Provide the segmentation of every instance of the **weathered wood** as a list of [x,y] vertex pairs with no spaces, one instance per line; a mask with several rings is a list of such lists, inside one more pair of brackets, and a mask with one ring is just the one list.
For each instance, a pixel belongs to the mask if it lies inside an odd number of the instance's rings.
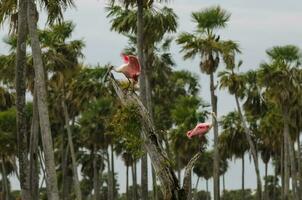
[[155,130],[153,122],[150,114],[139,98],[135,93],[131,92],[125,92],[120,88],[118,83],[113,76],[109,70],[103,80],[108,79],[117,95],[123,105],[131,104],[131,103],[137,106],[138,112],[141,118],[142,128],[142,134],[144,142],[144,146],[146,150],[150,156],[151,162],[158,177],[161,184],[161,188],[164,195],[164,200],[183,200],[187,199],[188,186],[187,182],[191,173],[192,168],[202,153],[198,152],[190,161],[186,169],[184,180],[184,188],[180,188],[179,182],[175,174],[171,163],[166,153],[160,143],[158,139],[158,134]]
[[198,153],[194,155],[194,156],[189,162],[185,168],[184,178],[183,183],[183,189],[185,193],[186,195],[187,193],[187,200],[190,200],[191,198],[190,191],[191,193],[191,175],[192,169],[196,162],[200,157],[201,156],[201,152],[198,152]]

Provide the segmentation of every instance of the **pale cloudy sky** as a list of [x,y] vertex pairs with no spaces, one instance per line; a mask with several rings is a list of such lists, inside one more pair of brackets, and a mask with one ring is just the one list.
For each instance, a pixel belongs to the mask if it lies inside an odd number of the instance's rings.
[[[223,39],[231,39],[240,43],[242,53],[241,58],[244,61],[243,70],[255,68],[265,59],[265,50],[275,45],[294,44],[301,47],[302,39],[302,30],[301,26],[302,18],[302,2],[298,0],[285,1],[277,0],[252,0],[254,1],[240,0],[173,0],[168,6],[173,7],[179,18],[179,24],[178,33],[182,31],[192,31],[194,28],[190,15],[192,11],[197,11],[206,7],[218,4],[233,14],[227,28],[220,32]],[[76,9],[68,10],[65,15],[65,19],[74,21],[76,25],[76,29],[73,38],[83,38],[87,46],[84,51],[85,57],[85,63],[93,65],[98,63],[102,64],[111,63],[116,65],[121,63],[119,55],[121,51],[127,43],[126,39],[122,36],[110,31],[110,25],[104,9],[106,0],[75,0],[77,7]],[[198,65],[198,60],[191,60],[183,61],[177,45],[173,44],[172,53],[177,65],[177,69],[187,69],[199,75],[200,80],[200,84],[202,88],[201,95],[206,101],[210,102],[210,98],[208,90],[209,86],[209,80],[207,76],[200,75]],[[226,188],[237,189],[241,187],[241,161],[230,161],[230,168],[226,175]],[[223,91],[218,91],[219,116],[234,109],[234,103],[233,98]],[[256,180],[252,162],[246,162],[246,188],[255,188]],[[121,190],[125,192],[125,168],[120,160],[115,166],[118,173]],[[0,41],[0,54],[4,54],[7,50],[6,46]],[[5,25],[0,31],[0,39],[7,33],[7,28]],[[199,188],[205,189],[205,182],[201,181]],[[261,174],[264,174],[264,166],[261,164]],[[44,23],[40,23],[40,27],[44,28]],[[196,178],[195,176],[192,183],[195,183]],[[268,173],[273,173],[271,168]],[[14,186],[18,188],[15,182]],[[209,187],[212,188],[211,182]]]

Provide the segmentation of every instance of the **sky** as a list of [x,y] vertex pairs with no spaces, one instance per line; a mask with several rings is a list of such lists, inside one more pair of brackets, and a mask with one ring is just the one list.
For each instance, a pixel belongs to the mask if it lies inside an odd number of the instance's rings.
[[[302,27],[300,24],[302,20],[302,2],[298,0],[285,1],[277,0],[255,0],[251,1],[243,0],[173,0],[167,6],[172,7],[178,16],[178,30],[175,37],[181,32],[185,31],[190,32],[194,30],[194,24],[191,19],[191,13],[205,8],[210,6],[219,5],[231,13],[232,15],[227,27],[223,30],[219,31],[222,39],[231,39],[237,41],[240,45],[242,53],[239,57],[243,60],[242,70],[255,69],[262,62],[266,61],[265,51],[273,46],[280,45],[292,44],[300,46],[302,42]],[[117,65],[121,64],[120,53],[127,43],[126,38],[114,32],[110,32],[110,21],[106,17],[105,7],[107,2],[103,0],[75,0],[77,8],[68,10],[65,14],[65,19],[74,21],[76,25],[75,31],[73,35],[73,39],[83,39],[86,44],[84,51],[85,58],[84,62],[91,65],[112,63],[110,64]],[[180,52],[180,47],[174,43],[172,46],[172,55],[176,63],[176,70],[185,69],[197,74],[201,88],[201,97],[208,102],[210,102],[209,84],[209,78],[199,72],[199,60],[188,60],[184,61]],[[239,189],[241,186],[241,161],[230,161],[230,167],[226,175],[226,187],[230,189]],[[234,98],[224,91],[218,91],[218,117],[226,113],[235,109]],[[245,184],[246,188],[255,188],[256,184],[256,178],[252,162],[250,162],[249,156],[246,156],[245,178],[246,182]],[[125,168],[120,158],[115,165],[115,170],[118,171],[118,180],[120,185],[121,191],[125,192]],[[0,30],[0,38],[2,38],[8,33],[8,28],[4,25]],[[0,42],[0,54],[6,53],[8,49],[3,42]],[[45,28],[45,15],[41,14],[39,28]],[[205,190],[205,181],[202,180],[199,185],[199,189]],[[13,177],[13,188],[19,188],[18,184]],[[260,169],[262,176],[264,173],[264,165],[260,163]],[[269,167],[269,174],[273,173],[272,167]],[[212,191],[212,182],[210,181],[209,187]],[[138,165],[138,175],[140,174],[140,165]],[[196,181],[195,175],[192,182]],[[149,177],[151,177],[151,173],[149,169]],[[213,138],[210,133],[209,139]],[[140,182],[140,175],[137,180]],[[148,187],[151,188],[151,182]]]

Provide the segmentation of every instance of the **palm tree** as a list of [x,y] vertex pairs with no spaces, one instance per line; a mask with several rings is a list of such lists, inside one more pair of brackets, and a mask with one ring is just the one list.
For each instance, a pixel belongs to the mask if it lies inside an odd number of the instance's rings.
[[299,48],[290,44],[285,46],[278,46],[266,51],[270,59],[270,63],[263,63],[260,67],[260,76],[261,84],[265,87],[267,96],[268,96],[270,101],[276,103],[280,107],[282,114],[284,126],[283,128],[284,146],[284,165],[285,179],[284,198],[288,200],[289,184],[289,170],[287,162],[290,161],[291,172],[292,178],[293,193],[295,199],[299,199],[299,194],[297,186],[297,174],[293,141],[289,133],[290,129],[291,117],[290,118],[291,110],[291,106],[297,97],[296,94],[298,94],[299,86],[299,79],[297,76],[297,72],[301,57]]
[[[257,191],[258,199],[261,200],[262,198],[262,187],[258,161],[258,155],[256,149],[255,144],[252,139],[251,135],[251,131],[248,126],[245,118],[242,112],[241,107],[239,102],[239,98],[244,98],[244,78],[234,72],[235,66],[234,61],[229,65],[228,66],[228,70],[219,73],[220,81],[220,88],[228,88],[229,93],[233,95],[234,95],[236,103],[238,113],[241,120],[242,125],[244,129],[245,136],[248,142],[250,150],[252,155],[255,168],[255,172],[257,177]],[[241,66],[242,62],[240,61],[237,66],[238,68]],[[247,103],[250,97],[248,95],[247,99]],[[256,100],[257,103],[260,100]]]
[[[154,66],[153,61],[153,56],[156,43],[160,41],[167,32],[175,32],[177,24],[176,21],[176,16],[171,9],[165,7],[158,12],[156,9],[152,8],[152,2],[147,4],[143,1],[137,0],[137,10],[129,9],[128,3],[125,10],[118,6],[114,6],[110,7],[108,16],[113,18],[112,21],[112,29],[118,32],[126,34],[129,32],[136,33],[135,42],[137,46],[136,47],[139,60],[142,69],[140,77],[140,98],[149,111],[153,121],[153,113],[151,93],[152,89],[150,80],[152,75]],[[147,153],[142,158],[141,166],[142,190],[142,198],[147,199],[148,188],[147,171]],[[153,185],[154,192],[156,188],[156,184]],[[150,23],[143,24],[143,21],[146,21]],[[154,31],[155,28],[158,31]]]
[[[30,193],[34,194],[34,191],[30,192],[30,184],[28,168],[30,166],[28,162],[27,155],[28,151],[26,147],[28,146],[27,141],[28,134],[26,129],[24,113],[25,103],[25,78],[26,60],[25,62],[26,54],[26,47],[25,43],[28,32],[27,29],[27,24],[29,24],[28,15],[29,17],[28,11],[30,11],[31,5],[29,5],[30,2],[26,0],[14,1],[9,0],[5,0],[0,3],[0,24],[4,23],[9,18],[11,23],[11,30],[17,30],[18,38],[16,61],[16,73],[17,109],[17,123],[19,139],[18,143],[19,145],[19,154],[20,170],[21,182],[22,198],[26,200],[32,199]],[[49,3],[46,0],[42,2],[43,7],[45,7],[48,12],[48,21],[51,23],[56,20],[60,21],[63,17],[62,12],[65,9],[70,5],[73,5],[72,0],[68,0],[58,1],[53,3]],[[36,9],[32,9],[32,16],[36,22]],[[56,196],[56,191],[54,191],[54,196]],[[35,199],[37,197],[32,197]],[[18,23],[18,26],[15,25]]]
[[[10,195],[9,184],[8,175],[13,172],[14,172],[14,165],[15,165],[14,160],[15,153],[17,149],[17,146],[15,145],[16,141],[16,119],[15,121],[16,115],[16,110],[13,108],[6,107],[8,108],[4,111],[0,111],[0,141],[1,145],[0,150],[0,162],[1,168],[0,168],[2,179],[2,192],[3,198],[4,200],[8,200],[10,199]],[[16,174],[18,172],[16,171],[15,171]]]
[[206,200],[208,200],[210,199],[208,193],[209,195],[208,184],[208,180],[212,177],[213,173],[212,166],[213,168],[213,152],[211,151],[206,151],[208,152],[203,152],[201,157],[196,164],[193,169],[193,171],[198,177],[199,180],[199,177],[203,177],[206,181],[206,191],[207,197],[206,195]]
[[48,109],[47,102],[47,97],[45,75],[42,58],[40,43],[38,36],[37,27],[37,19],[36,6],[34,1],[30,0],[28,3],[27,11],[28,11],[27,15],[29,34],[31,39],[31,43],[35,73],[35,85],[37,88],[37,92],[39,93],[37,102],[38,104],[39,119],[42,136],[42,141],[46,163],[45,164],[47,176],[46,177],[46,181],[48,190],[48,198],[51,200],[59,200],[59,196],[57,183],[57,179],[55,169],[55,164],[53,150],[53,145],[52,141],[50,125]]
[[71,118],[69,109],[66,99],[66,90],[69,89],[67,83],[71,82],[73,77],[78,73],[79,73],[80,69],[78,62],[78,58],[83,57],[81,52],[84,45],[82,41],[78,40],[73,40],[67,43],[66,41],[71,35],[74,29],[74,25],[70,22],[66,22],[61,24],[56,25],[52,25],[49,30],[45,30],[41,32],[43,47],[48,50],[43,54],[45,63],[49,71],[53,73],[53,74],[48,84],[52,87],[53,92],[57,93],[58,98],[57,102],[61,107],[63,111],[65,124],[67,131],[68,140],[68,144],[70,151],[73,169],[73,174],[75,191],[77,199],[81,200],[82,198],[79,179],[77,169],[77,164],[75,151],[72,139],[72,129],[70,125]]
[[[183,33],[180,34],[177,40],[178,44],[182,45],[182,52],[184,52],[184,59],[193,58],[197,55],[201,56],[200,68],[202,72],[208,74],[210,77],[210,83],[211,99],[212,111],[217,117],[217,97],[215,94],[216,87],[214,83],[214,74],[219,65],[220,57],[228,58],[229,48],[235,51],[239,51],[238,46],[234,42],[230,41],[222,41],[215,31],[226,26],[230,16],[228,12],[218,6],[219,7],[211,7],[203,10],[199,12],[193,12],[192,17],[193,21],[197,24],[196,33],[197,34]],[[213,118],[214,136],[214,165],[213,170],[214,184],[214,200],[219,200],[220,193],[219,186],[219,166],[218,139],[218,124],[216,118]]]
[[244,176],[245,178],[244,169],[245,165],[244,158],[245,153],[249,150],[249,146],[244,133],[244,129],[242,126],[241,120],[238,113],[236,112],[231,112],[224,116],[221,121],[221,125],[223,130],[220,135],[219,138],[219,143],[220,151],[227,152],[231,156],[233,156],[238,157],[242,159],[242,199],[245,199]]
[[[282,118],[279,114],[278,110],[272,105],[271,107],[260,120],[259,131],[259,150],[261,153],[261,157],[265,165],[265,174],[264,181],[265,179],[264,191],[265,191],[264,195],[264,199],[269,199],[268,188],[268,180],[267,175],[268,163],[271,157],[273,158],[279,154],[282,143]],[[274,138],[274,140],[271,139]]]

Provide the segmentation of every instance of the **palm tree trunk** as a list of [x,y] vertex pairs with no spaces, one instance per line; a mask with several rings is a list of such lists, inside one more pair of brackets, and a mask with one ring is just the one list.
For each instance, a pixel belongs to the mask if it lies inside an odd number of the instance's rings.
[[[99,172],[99,180],[100,184],[99,187],[102,188],[103,186],[103,171],[104,167],[102,162],[101,161],[101,166]],[[98,199],[103,200],[103,198],[104,194],[103,196],[101,192],[100,194],[100,198]]]
[[189,177],[188,181],[189,179],[189,189],[188,187],[189,191],[188,189],[187,199],[190,200],[192,199],[192,174],[190,173]]
[[38,157],[38,150],[39,130],[39,120],[37,102],[37,94],[36,89],[34,89],[33,106],[33,112],[31,129],[30,146],[29,145],[30,151],[30,188],[32,200],[38,200],[39,196],[39,176]]
[[280,165],[281,169],[281,200],[284,200],[285,198],[285,179],[284,166],[285,162],[284,155],[284,137],[283,135],[281,142],[282,140],[281,145],[281,158],[280,163],[281,161]]
[[154,166],[151,166],[152,170],[152,176],[153,190],[153,200],[157,200],[158,198],[157,192],[158,194],[157,189],[157,184],[155,171],[153,167]]
[[[147,72],[146,65],[144,57],[144,35],[143,30],[144,24],[143,9],[143,0],[137,0],[137,44],[138,56],[139,62],[141,66],[141,73],[139,78],[140,84],[140,98],[142,102],[147,108],[149,112],[151,111],[148,106],[148,104],[147,100],[149,95],[150,95],[150,91],[147,90],[148,76],[146,72]],[[147,200],[148,196],[148,168],[147,153],[144,153],[141,160],[141,178],[142,196],[142,200]]]
[[258,199],[261,200],[262,200],[262,186],[260,174],[259,170],[258,157],[256,149],[251,137],[249,128],[248,128],[242,112],[241,109],[238,98],[237,94],[235,94],[235,98],[238,112],[244,128],[246,137],[248,141],[249,146],[251,150],[253,160],[255,168],[255,172],[257,177],[257,191]]
[[206,179],[206,200],[210,200],[209,197],[208,183],[208,179]]
[[[213,173],[214,185],[213,183],[214,189],[214,200],[219,200],[220,198],[219,179],[219,163],[220,157],[219,159],[218,142],[218,125],[216,117],[213,117],[212,120],[213,125],[214,129],[214,162]],[[215,94],[214,75],[212,72],[210,75],[210,83],[211,99],[212,111],[217,117],[217,97]]]
[[77,168],[77,163],[75,151],[72,139],[72,133],[70,125],[70,120],[69,115],[64,97],[64,91],[63,94],[62,105],[65,121],[65,123],[67,131],[68,141],[68,145],[70,149],[71,158],[72,162],[73,175],[74,183],[74,187],[76,195],[76,199],[78,200],[82,200],[81,190],[80,185]]
[[223,191],[225,191],[225,172],[223,175]]
[[1,159],[2,159],[1,165],[2,169],[2,182],[3,180],[2,190],[4,194],[4,200],[9,200],[9,189],[8,185],[7,176],[5,165],[5,160],[3,154]]
[[137,191],[137,185],[136,170],[136,163],[135,160],[132,164],[131,168],[132,170],[132,181],[133,185],[132,190],[133,194],[132,195],[133,200],[138,200]]
[[302,177],[301,166],[302,168],[301,163],[302,161],[300,160],[302,159],[301,156],[302,156],[301,154],[300,133],[298,133],[297,140],[298,151],[297,153],[298,169],[298,186],[299,196],[301,196],[302,194],[302,186],[301,177],[302,179],[301,175]]
[[42,143],[45,157],[46,177],[47,190],[48,200],[59,200],[59,194],[58,190],[56,173],[55,168],[53,145],[51,134],[50,124],[49,117],[47,101],[47,94],[45,84],[45,76],[43,63],[42,58],[40,43],[37,30],[37,13],[36,6],[34,0],[28,0],[28,5],[27,14],[29,34],[30,35],[32,51],[33,59],[35,74],[35,86],[37,87],[38,99],[38,103],[39,119],[42,137]]
[[289,198],[289,157],[288,144],[287,140],[288,141],[285,131],[285,124],[284,127],[284,134],[283,132],[284,140],[284,200],[288,200]]
[[18,150],[20,176],[20,180],[21,194],[23,200],[31,200],[30,181],[29,167],[28,152],[28,139],[29,135],[26,126],[27,126],[26,117],[26,109],[25,111],[26,98],[25,96],[26,90],[26,38],[28,33],[27,28],[27,0],[19,0],[18,17],[18,30],[16,60],[16,68],[15,66],[16,76],[15,80],[16,88],[16,96],[17,124]]
[[99,172],[97,165],[97,151],[96,144],[94,144],[93,147],[93,152],[92,150],[93,156],[93,178],[94,194],[94,200],[99,200],[100,192],[99,179],[99,175],[98,170]]
[[112,180],[114,180],[110,177],[112,176],[111,170],[110,159],[108,149],[106,149],[106,155],[107,159],[106,157],[107,163],[107,178],[108,188],[107,199],[109,200],[113,200],[113,196],[112,195],[113,193],[112,189],[113,191],[113,185]]
[[267,182],[268,182],[267,179],[268,165],[268,163],[265,163],[265,185],[264,189],[265,193],[264,192],[265,198],[267,200],[269,200],[268,197]]
[[181,164],[180,158],[177,154],[176,156],[177,168],[177,172],[179,183],[180,185],[181,183],[181,166],[180,168]]
[[[62,199],[64,200],[68,199],[68,193],[69,195],[68,188],[68,179],[67,175],[68,165],[67,166],[68,162],[69,152],[68,143],[66,148],[63,148],[62,165],[62,178],[63,176],[62,181]],[[63,146],[64,144],[64,138],[63,140]]]
[[244,157],[244,153],[243,152],[242,159],[242,200],[246,199],[245,198],[245,179],[244,181],[245,176],[245,172],[244,167],[245,169],[245,164],[244,159],[245,161]]
[[[275,173],[274,172],[274,177],[273,186],[274,184],[273,190],[273,194],[272,195],[273,199],[276,199],[276,192],[277,178],[278,174],[277,173],[277,169],[275,165],[274,171]],[[282,195],[281,198],[282,200]]]
[[113,144],[110,145],[111,149],[111,171],[112,187],[112,196],[114,200],[115,198],[115,178],[114,163],[114,157]]
[[148,166],[147,153],[146,153],[142,156],[141,161],[141,194],[142,200],[148,200]]
[[163,194],[165,200],[172,199],[180,199],[185,195],[182,189],[180,188],[178,180],[175,175],[173,168],[169,160],[158,139],[158,132],[155,131],[154,125],[152,121],[149,113],[138,97],[134,93],[129,93],[125,94],[119,86],[113,75],[109,73],[108,79],[111,83],[119,99],[123,105],[125,105],[130,102],[131,102],[137,105],[142,124],[142,132],[143,136],[142,138],[144,142],[144,146],[150,157],[154,168],[158,177],[162,187],[161,187]]
[[129,167],[130,166],[126,165],[126,200],[130,200],[129,195]]
[[194,198],[194,200],[197,200],[198,184],[199,184],[200,177],[198,177],[195,185]]
[[292,182],[292,189],[294,197],[294,199],[299,200],[299,197],[297,193],[297,180],[296,173],[297,175],[296,168],[295,157],[293,148],[293,144],[289,134],[289,129],[288,118],[289,120],[288,110],[284,109],[283,113],[284,119],[284,129],[285,143],[285,147],[287,147],[291,170]]

